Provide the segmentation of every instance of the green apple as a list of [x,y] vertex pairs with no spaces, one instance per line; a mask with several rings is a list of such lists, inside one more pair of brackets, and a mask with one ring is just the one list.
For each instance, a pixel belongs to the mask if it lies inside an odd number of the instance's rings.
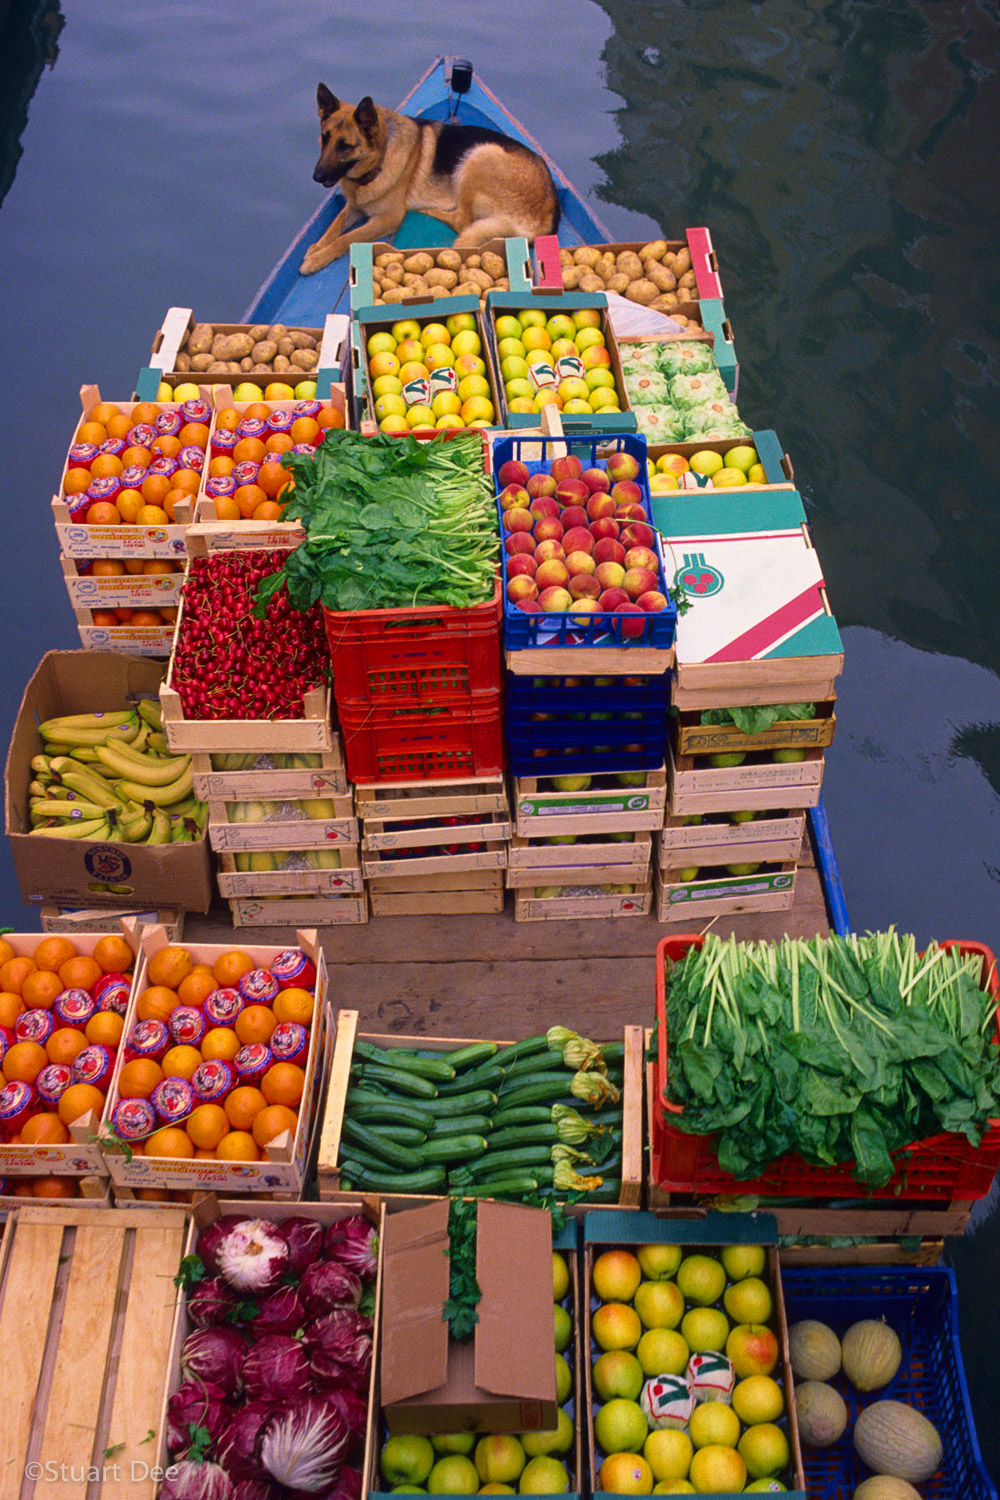
[[393,336],[398,342],[408,339],[419,339],[422,331],[419,323],[413,319],[404,319],[393,324],[391,331]]
[[[572,1340],[572,1320],[568,1311],[559,1304],[554,1304],[554,1326],[555,1348],[556,1352],[562,1354]],[[554,888],[557,892],[562,888]]]
[[304,380],[295,385],[294,390],[294,396],[296,400],[311,400],[316,398],[317,384],[315,380]]
[[516,316],[505,314],[497,317],[495,325],[495,332],[498,340],[508,337],[520,339],[523,331],[523,324]]
[[703,822],[703,816],[699,814],[684,817],[682,821],[682,826],[700,826]]
[[619,1398],[615,1398],[600,1407],[594,1420],[594,1435],[601,1450],[606,1454],[621,1452],[640,1452],[648,1432],[648,1421],[637,1402]]
[[557,1402],[561,1407],[569,1400],[573,1390],[573,1375],[568,1363],[563,1355],[556,1354],[556,1378]]
[[[760,1245],[730,1245],[723,1248],[720,1253],[720,1258],[729,1278],[735,1282],[749,1276],[760,1277],[766,1267],[766,1250]],[[746,1320],[741,1319],[737,1321],[759,1321],[755,1319]]]
[[436,1453],[440,1455],[454,1454],[467,1455],[471,1454],[476,1442],[475,1435],[471,1433],[453,1433],[451,1434],[431,1434],[431,1441]]
[[572,835],[560,835],[556,836],[549,836],[545,841],[551,845],[572,845],[576,843],[576,837]]
[[773,752],[775,761],[781,763],[795,763],[805,761],[806,757],[806,750],[799,748],[779,748]]
[[699,867],[686,867],[677,872],[677,877],[680,882],[687,883],[693,882],[698,876],[699,872]]
[[590,787],[592,778],[588,773],[578,775],[565,775],[553,777],[552,782],[554,789],[561,792],[577,792],[586,790]]
[[475,332],[476,326],[475,317],[471,312],[451,314],[446,320],[446,326],[449,333],[454,337],[464,332]]
[[740,877],[749,876],[757,872],[760,868],[760,862],[753,862],[749,863],[737,863],[725,865],[727,873],[735,877]]
[[557,1414],[557,1425],[555,1429],[531,1433],[526,1433],[521,1436],[521,1445],[529,1458],[551,1456],[559,1457],[569,1453],[573,1445],[575,1434],[573,1422],[569,1415],[560,1407]]
[[709,756],[709,762],[711,766],[719,768],[730,768],[738,766],[746,760],[746,752],[737,752],[718,752]]
[[544,328],[547,321],[547,314],[540,309],[536,308],[532,308],[518,312],[520,321],[523,328],[534,327]]
[[749,1324],[765,1324],[770,1317],[773,1303],[771,1293],[765,1282],[759,1276],[747,1276],[729,1286],[724,1293],[723,1304],[727,1313],[734,1323]]
[[526,1452],[518,1437],[500,1434],[490,1434],[479,1439],[475,1446],[474,1463],[482,1483],[495,1483],[514,1484],[519,1478],[526,1464]]
[[524,377],[516,377],[505,383],[505,393],[509,400],[524,398],[531,399],[533,395],[533,387],[528,379]]
[[427,1437],[407,1434],[399,1434],[389,1437],[381,1451],[379,1463],[382,1476],[392,1484],[404,1483],[420,1485],[426,1481],[434,1465],[435,1457],[433,1446]]
[[556,313],[549,317],[545,326],[553,341],[560,339],[573,339],[575,332],[575,328],[572,318],[565,314]]
[[501,358],[500,373],[504,383],[517,379],[522,380],[527,377],[528,367],[526,360],[515,352]]
[[625,787],[643,787],[646,785],[647,773],[643,771],[627,771],[617,773],[615,778],[618,785]]
[[644,1380],[644,1368],[636,1355],[622,1348],[603,1352],[592,1366],[592,1379],[595,1390],[602,1401],[608,1401],[616,1397],[634,1401],[638,1399]]
[[428,1477],[427,1486],[428,1494],[450,1494],[471,1495],[477,1493],[480,1483],[479,1475],[473,1462],[464,1455],[453,1454],[441,1458],[435,1463]]
[[676,1283],[686,1301],[702,1306],[708,1306],[718,1301],[722,1295],[727,1279],[723,1265],[713,1257],[696,1253],[685,1257],[678,1268],[676,1275]]
[[586,370],[583,378],[589,389],[594,390],[601,388],[616,389],[615,377],[613,371],[605,367],[594,367]]
[[[647,1281],[661,1280],[674,1276],[683,1258],[682,1248],[678,1245],[663,1243],[652,1243],[639,1246],[637,1257],[644,1276]],[[694,815],[693,819],[686,820],[701,823],[701,815]]]
[[729,815],[731,823],[736,825],[748,822],[753,821],[756,815],[755,810],[744,809],[733,811]]
[[712,450],[701,450],[690,456],[689,467],[693,472],[705,475],[710,477],[725,466],[723,456]]
[[737,468],[747,474],[751,467],[759,462],[759,457],[755,448],[745,444],[736,446],[726,451],[724,455],[724,466],[732,468]]
[[592,409],[596,412],[604,410],[620,410],[620,400],[616,390],[601,386],[591,391],[589,399]]
[[569,1488],[569,1478],[565,1465],[555,1458],[547,1456],[538,1456],[530,1459],[520,1477],[519,1490],[520,1494],[555,1494],[566,1493]]

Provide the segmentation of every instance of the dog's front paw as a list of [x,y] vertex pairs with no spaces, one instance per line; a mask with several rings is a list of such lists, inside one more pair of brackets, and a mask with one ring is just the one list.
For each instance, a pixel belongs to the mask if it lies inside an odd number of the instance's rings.
[[317,243],[313,245],[307,250],[300,267],[300,274],[305,275],[314,274],[328,264],[332,258],[326,250]]

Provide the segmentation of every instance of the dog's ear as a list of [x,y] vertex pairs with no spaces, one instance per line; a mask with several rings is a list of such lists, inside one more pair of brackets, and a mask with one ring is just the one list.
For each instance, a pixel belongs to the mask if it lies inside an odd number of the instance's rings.
[[321,118],[325,118],[334,112],[339,108],[339,102],[325,84],[319,83],[317,91],[318,112]]
[[355,108],[354,117],[361,130],[370,138],[375,132],[378,122],[378,115],[377,108],[370,96],[365,96]]

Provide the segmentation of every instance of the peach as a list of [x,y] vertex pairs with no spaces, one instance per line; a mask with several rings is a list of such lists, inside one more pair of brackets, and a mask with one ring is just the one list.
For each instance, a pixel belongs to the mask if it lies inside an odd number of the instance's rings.
[[539,590],[535,581],[532,577],[525,575],[519,575],[510,579],[507,585],[506,592],[507,599],[515,604],[524,599],[534,599],[538,597]]
[[624,451],[620,451],[611,455],[607,462],[606,469],[613,483],[622,480],[634,480],[640,472],[640,466],[635,457]]
[[585,598],[597,600],[601,592],[601,587],[594,576],[585,573],[571,574],[568,587],[572,597],[577,600]]
[[571,578],[575,575],[582,574],[589,575],[595,573],[596,565],[589,551],[583,550],[567,551],[565,565]]
[[538,566],[533,555],[521,552],[511,557],[507,564],[507,571],[508,579],[523,575],[534,577]]
[[535,519],[533,517],[533,534],[537,544],[548,540],[561,540],[564,534],[564,525],[559,517],[545,515]]
[[604,492],[596,492],[590,496],[586,506],[588,517],[592,521],[605,517],[613,517],[616,511],[616,502],[612,494]]
[[640,608],[649,613],[658,613],[668,608],[669,601],[660,590],[651,590],[639,596],[636,602]]
[[597,541],[594,548],[593,555],[596,563],[611,562],[623,564],[627,550],[619,541],[609,537],[605,537]]
[[594,547],[594,540],[587,528],[581,527],[573,527],[565,531],[562,538],[563,545],[567,553],[577,551],[592,552]]
[[576,527],[587,528],[590,520],[584,506],[568,506],[562,510],[560,517],[566,530]]
[[619,534],[619,525],[615,518],[610,516],[604,516],[590,522],[588,528],[596,543],[604,538],[617,539]]
[[538,544],[534,554],[536,562],[540,564],[553,558],[562,559],[566,556],[561,541],[553,538],[545,540]]
[[[644,635],[646,628],[644,622],[641,618],[635,621],[625,618],[620,625],[622,638],[629,639],[638,639]],[[633,601],[619,605],[614,612],[622,616],[629,616],[634,615],[643,616],[645,612]]]
[[556,482],[549,473],[536,473],[529,476],[526,486],[529,495],[533,498],[554,496],[557,488]]
[[611,482],[605,470],[593,466],[582,473],[581,478],[591,492],[608,492],[611,487]]
[[505,486],[514,485],[525,486],[530,476],[527,466],[518,460],[511,459],[504,463],[499,470],[497,477],[500,484]]
[[610,492],[617,505],[626,504],[641,503],[643,496],[640,486],[632,480],[623,479],[613,485]]
[[519,531],[513,533],[506,538],[504,544],[504,550],[508,556],[520,554],[533,554],[536,547],[535,539],[530,532]]
[[553,496],[541,496],[531,499],[528,509],[537,517],[547,516],[559,517],[559,505]]
[[536,570],[535,579],[541,596],[549,587],[560,587],[565,588],[569,580],[570,574],[565,562],[559,559],[553,558],[541,563]]
[[644,506],[637,503],[623,503],[616,507],[615,516],[619,521],[628,522],[645,522],[648,517]]
[[530,497],[525,487],[511,484],[507,486],[499,493],[498,500],[501,510],[506,511],[513,508],[529,508]]
[[631,600],[635,601],[644,593],[656,589],[658,580],[657,576],[644,567],[635,567],[627,570],[621,585]]
[[583,471],[583,466],[579,458],[571,454],[554,459],[550,466],[550,473],[559,485],[564,480],[578,480]]
[[655,539],[655,533],[653,529],[642,521],[637,520],[629,523],[620,533],[620,540],[627,549],[634,547],[645,547],[653,550]]
[[615,612],[623,606],[631,603],[629,597],[621,587],[610,587],[603,590],[599,597],[599,601],[602,611]]
[[515,607],[526,613],[541,613],[541,608],[537,599],[523,599],[516,601]]
[[637,567],[647,568],[656,575],[659,571],[659,566],[657,558],[654,552],[645,546],[635,546],[626,551],[625,564],[626,569]]
[[538,602],[542,612],[564,612],[570,608],[573,602],[572,597],[566,588],[558,586],[549,586],[539,596]]
[[504,512],[503,519],[504,528],[509,533],[520,531],[530,532],[535,524],[535,519],[527,508],[515,507]]
[[618,561],[603,561],[596,567],[594,575],[602,591],[610,589],[616,589],[624,592],[622,586],[625,575],[625,568]]
[[569,478],[559,482],[555,494],[557,499],[565,506],[576,504],[586,505],[590,492],[586,484],[578,478]]
[[574,601],[570,618],[572,624],[583,626],[589,624],[588,616],[600,612],[598,603],[594,598],[581,597]]

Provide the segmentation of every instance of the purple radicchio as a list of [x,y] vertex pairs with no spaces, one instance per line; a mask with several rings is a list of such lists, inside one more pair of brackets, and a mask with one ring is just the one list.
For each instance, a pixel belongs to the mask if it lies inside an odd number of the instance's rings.
[[199,1233],[194,1252],[201,1260],[209,1273],[215,1275],[219,1273],[220,1268],[217,1261],[217,1249],[220,1242],[228,1232],[242,1222],[245,1216],[241,1215],[223,1215],[210,1223]]
[[372,1282],[377,1274],[378,1256],[378,1234],[374,1226],[361,1215],[356,1215],[334,1222],[327,1229],[324,1241],[324,1258],[339,1262],[355,1272],[364,1283]]
[[287,1500],[286,1492],[280,1492],[276,1487],[265,1481],[257,1480],[243,1480],[236,1483],[233,1491],[232,1500]]
[[363,1484],[361,1470],[345,1463],[342,1467],[337,1481],[330,1487],[318,1493],[301,1490],[282,1489],[282,1500],[361,1500]]
[[249,1347],[243,1335],[233,1326],[198,1328],[184,1340],[181,1352],[181,1367],[186,1378],[212,1383],[222,1388],[228,1397],[234,1397],[240,1390],[242,1371]]
[[182,1461],[169,1467],[157,1492],[159,1500],[236,1500],[236,1493],[229,1475],[218,1465],[212,1462]]
[[348,1431],[334,1408],[321,1395],[310,1395],[287,1406],[267,1427],[261,1447],[261,1459],[267,1472],[288,1488],[314,1495],[328,1489],[337,1479],[349,1442]]
[[323,1225],[318,1221],[299,1216],[291,1216],[275,1226],[278,1231],[288,1244],[290,1256],[290,1269],[298,1277],[322,1255],[325,1231]]
[[335,1389],[325,1390],[324,1394],[329,1404],[337,1411],[348,1430],[351,1440],[351,1454],[363,1452],[367,1425],[368,1407],[367,1397],[346,1385]]
[[256,1300],[256,1311],[249,1325],[256,1336],[273,1333],[294,1333],[303,1326],[306,1317],[305,1310],[296,1289],[290,1285],[284,1285]]
[[372,1357],[372,1320],[350,1309],[337,1309],[316,1320],[306,1332],[306,1344],[314,1382],[319,1386],[348,1385],[360,1392],[367,1389]]
[[236,1314],[239,1300],[233,1290],[218,1275],[204,1279],[195,1285],[188,1294],[187,1309],[189,1318],[196,1328],[203,1329],[231,1323]]
[[261,1446],[267,1427],[279,1409],[273,1402],[249,1401],[234,1412],[219,1437],[217,1444],[217,1457],[233,1479],[266,1479],[261,1462]]
[[254,1294],[274,1290],[290,1268],[290,1254],[288,1245],[271,1222],[260,1219],[244,1219],[232,1226],[220,1239],[214,1250],[220,1273],[226,1282],[237,1291],[246,1294]]
[[336,1261],[326,1261],[313,1264],[305,1270],[298,1288],[299,1295],[310,1318],[315,1319],[337,1308],[357,1308],[361,1300],[362,1286],[360,1278],[346,1266]]
[[232,1414],[227,1401],[227,1391],[221,1386],[207,1381],[188,1379],[169,1398],[167,1414],[167,1443],[170,1453],[177,1458],[185,1458],[194,1441],[193,1430],[203,1429],[214,1446]]
[[294,1337],[284,1334],[268,1334],[256,1340],[247,1356],[243,1369],[243,1380],[248,1399],[276,1403],[288,1401],[307,1389],[310,1383],[310,1369],[308,1359],[301,1343]]

